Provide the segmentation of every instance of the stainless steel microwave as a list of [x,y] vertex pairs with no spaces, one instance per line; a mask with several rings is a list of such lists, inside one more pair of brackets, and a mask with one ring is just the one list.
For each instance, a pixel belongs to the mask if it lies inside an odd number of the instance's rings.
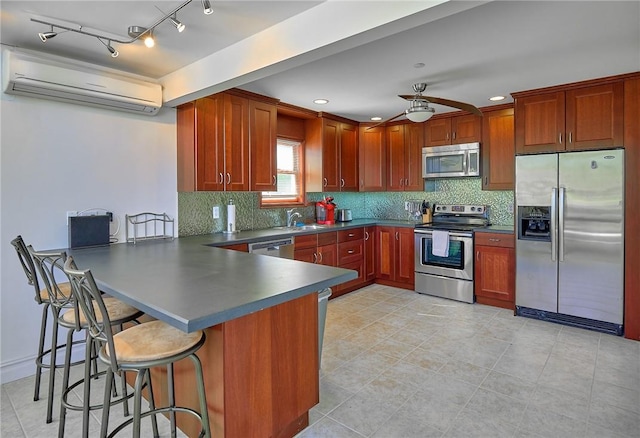
[[422,178],[462,177],[480,176],[480,143],[472,143],[431,147],[423,147],[422,152]]

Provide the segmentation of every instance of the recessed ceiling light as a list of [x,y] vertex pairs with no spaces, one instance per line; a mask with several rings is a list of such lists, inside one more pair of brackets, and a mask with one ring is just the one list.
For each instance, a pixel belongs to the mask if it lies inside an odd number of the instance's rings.
[[370,120],[373,121],[381,121],[382,119],[382,117],[378,116],[373,116],[375,117],[371,117]]
[[414,64],[414,68],[421,68],[425,67],[425,64],[421,62]]
[[330,101],[326,99],[317,99],[313,101],[316,104],[323,105],[328,103]]
[[503,96],[497,95],[499,96],[494,96],[489,98],[490,101],[500,101],[505,99],[505,97]]

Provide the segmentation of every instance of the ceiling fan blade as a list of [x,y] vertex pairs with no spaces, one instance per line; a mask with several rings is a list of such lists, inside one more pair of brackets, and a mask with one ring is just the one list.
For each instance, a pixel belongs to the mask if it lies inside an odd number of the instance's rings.
[[482,112],[479,109],[472,105],[467,103],[435,97],[427,96],[421,96],[430,103],[443,105],[459,109],[475,114],[479,116],[483,116]]
[[366,130],[368,130],[385,124],[401,116],[405,115],[405,112],[403,111],[397,115],[373,125],[366,128]]

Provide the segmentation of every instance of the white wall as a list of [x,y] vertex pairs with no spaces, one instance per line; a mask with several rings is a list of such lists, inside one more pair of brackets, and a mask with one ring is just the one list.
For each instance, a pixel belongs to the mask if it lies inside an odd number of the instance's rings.
[[[151,117],[19,96],[12,96],[1,93],[0,100],[1,142],[0,153],[0,382],[5,382],[33,374],[35,370],[33,361],[37,347],[41,310],[34,300],[33,289],[28,285],[10,241],[19,234],[37,249],[67,247],[66,211],[99,207],[110,210],[124,222],[124,214],[147,211],[164,212],[176,218],[177,206],[176,177],[176,134],[174,109],[163,109],[156,117]],[[117,238],[125,241],[123,224]]]

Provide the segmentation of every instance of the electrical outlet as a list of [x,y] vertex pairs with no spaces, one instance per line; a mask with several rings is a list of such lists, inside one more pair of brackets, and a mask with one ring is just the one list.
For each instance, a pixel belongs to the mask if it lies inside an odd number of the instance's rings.
[[212,215],[213,219],[219,219],[220,217],[220,211],[219,206],[213,206],[212,209]]
[[404,202],[404,207],[405,211],[409,211],[410,207],[410,203],[407,201]]

